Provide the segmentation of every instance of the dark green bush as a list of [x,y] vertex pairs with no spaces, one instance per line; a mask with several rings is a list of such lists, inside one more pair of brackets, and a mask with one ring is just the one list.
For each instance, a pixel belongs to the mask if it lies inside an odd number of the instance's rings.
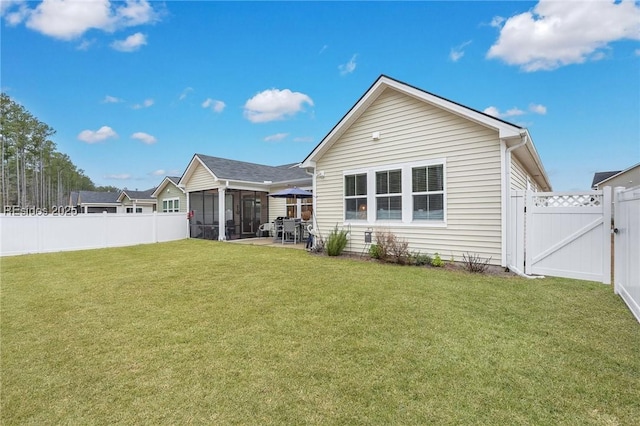
[[381,258],[383,254],[381,247],[377,244],[373,244],[370,246],[369,253],[370,257],[376,259],[381,259]]
[[347,244],[347,231],[343,230],[344,229],[338,230],[337,224],[329,235],[327,239],[325,248],[329,256],[339,256],[344,250]]
[[416,264],[414,265],[419,266],[430,265],[432,262],[432,257],[427,254],[422,254],[419,252],[413,252],[411,256],[411,263]]

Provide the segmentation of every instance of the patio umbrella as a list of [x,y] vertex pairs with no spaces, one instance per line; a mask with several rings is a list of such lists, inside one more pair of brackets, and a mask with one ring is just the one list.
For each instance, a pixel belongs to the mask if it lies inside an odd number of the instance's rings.
[[295,187],[291,187],[293,188],[289,188],[273,193],[269,194],[269,196],[279,198],[312,198],[313,194],[311,192]]

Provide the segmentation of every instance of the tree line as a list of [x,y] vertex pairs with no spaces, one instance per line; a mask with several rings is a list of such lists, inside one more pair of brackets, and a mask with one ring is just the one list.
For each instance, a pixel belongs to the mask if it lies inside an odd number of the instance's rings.
[[119,190],[113,187],[96,187],[83,170],[76,167],[67,155],[56,151],[56,144],[49,138],[55,134],[55,130],[47,124],[40,121],[21,105],[14,101],[6,94],[2,92],[0,102],[0,158],[2,159],[0,167],[1,181],[0,206],[17,205],[23,207],[50,208],[54,206],[68,205],[70,191],[85,190]]

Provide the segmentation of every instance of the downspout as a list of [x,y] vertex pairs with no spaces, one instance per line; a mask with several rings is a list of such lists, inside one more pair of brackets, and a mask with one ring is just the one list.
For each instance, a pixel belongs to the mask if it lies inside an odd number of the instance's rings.
[[313,199],[312,207],[313,205],[312,223],[312,227],[314,231],[313,236],[313,247],[315,247],[319,236],[321,238],[317,221],[316,214],[317,208],[316,204],[317,190],[317,174],[316,170],[317,170],[315,162],[310,162],[313,168],[313,172],[310,172],[305,169],[306,173],[312,177],[312,185]]
[[[527,142],[528,138],[526,130],[521,130],[520,135],[521,141],[505,150],[505,177],[506,203],[505,218],[508,228],[511,224],[510,193],[511,157],[511,152],[518,148],[523,147]],[[510,238],[507,238],[507,243],[508,247],[507,254],[507,268],[519,276],[530,279],[543,278],[545,276],[533,276],[527,275],[512,264],[511,259],[512,259],[513,247],[510,247]]]

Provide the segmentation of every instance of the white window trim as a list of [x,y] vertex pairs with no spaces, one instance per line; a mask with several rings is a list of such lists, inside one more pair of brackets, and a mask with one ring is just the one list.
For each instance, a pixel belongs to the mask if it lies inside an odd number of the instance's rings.
[[[389,164],[366,168],[344,170],[342,180],[342,212],[344,225],[359,225],[405,227],[423,227],[442,228],[447,227],[448,214],[447,203],[447,166],[446,157],[405,163]],[[425,167],[442,164],[443,168],[443,213],[444,219],[440,221],[419,220],[413,221],[413,214],[412,169],[416,167]],[[402,220],[376,220],[376,211],[375,174],[379,171],[388,171],[400,169],[402,174]],[[347,220],[345,216],[346,207],[345,202],[346,198],[344,194],[344,180],[347,175],[367,174],[367,220]]]
[[[370,219],[369,217],[371,209],[370,210],[371,202],[370,192],[371,184],[371,175],[366,168],[359,171],[351,173],[352,172],[344,172],[342,179],[342,211],[343,219],[344,223],[349,223],[352,221],[356,223],[368,223]],[[367,178],[367,192],[366,196],[361,195],[345,196],[345,177],[349,175],[361,175],[365,174]],[[367,198],[367,219],[356,219],[346,220],[346,199],[358,199],[360,198]],[[372,178],[375,179],[375,176]],[[375,186],[375,180],[374,183]]]
[[[170,198],[166,198],[162,200],[162,212],[165,213],[170,213],[179,212],[180,210],[180,198],[178,197],[174,197]],[[173,201],[172,206],[173,204],[173,208],[170,210],[167,208],[166,212],[164,208],[164,204],[165,200],[167,203],[167,207],[169,203],[169,201]],[[176,211],[175,205],[175,201],[178,201],[178,208]]]

